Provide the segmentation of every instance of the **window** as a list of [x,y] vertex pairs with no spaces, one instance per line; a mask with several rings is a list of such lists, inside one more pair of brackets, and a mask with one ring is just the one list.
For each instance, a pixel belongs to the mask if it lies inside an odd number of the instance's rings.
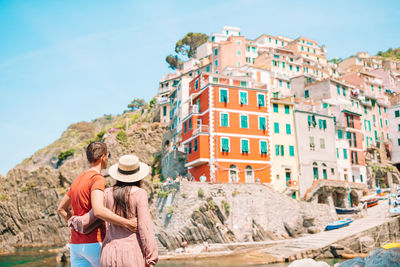
[[230,143],[229,145],[230,141],[229,138],[221,138],[221,151],[224,152],[229,152],[230,150]]
[[343,153],[344,159],[347,159],[347,150],[345,149],[343,149]]
[[238,55],[241,55],[241,51],[239,49],[237,52]]
[[287,82],[287,89],[290,89],[290,82]]
[[285,68],[285,62],[282,62],[282,67]]
[[279,86],[282,87],[282,80],[279,80]]
[[189,149],[188,150],[190,155],[192,152],[192,142],[189,142]]
[[266,117],[259,117],[259,129],[262,130],[266,130]]
[[263,94],[257,94],[258,104],[259,107],[265,107],[265,95]]
[[323,169],[323,178],[326,179],[327,179],[327,169]]
[[338,159],[339,157],[339,150],[340,149],[336,148],[337,156]]
[[218,49],[215,49],[214,51],[214,55],[217,56],[218,54]]
[[167,106],[164,106],[163,109],[163,116],[166,116],[167,112]]
[[327,127],[327,125],[326,120],[324,120],[320,119],[319,122],[319,127],[320,129],[324,129],[324,131]]
[[338,138],[341,139],[343,138],[343,134],[342,130],[338,130]]
[[291,125],[290,124],[286,124],[286,134],[290,135],[291,133]]
[[312,136],[309,137],[309,142],[310,148],[311,150],[315,150],[315,146],[314,137]]
[[195,88],[196,90],[199,89],[199,80],[196,80],[195,83]]
[[367,114],[367,108],[368,107],[364,106],[364,113]]
[[210,72],[210,66],[207,66],[206,68],[206,72]]
[[300,70],[300,67],[298,66],[296,66],[297,72],[301,71]]
[[314,127],[316,126],[316,122],[315,117],[314,115],[308,115],[308,126],[310,127]]
[[280,148],[281,156],[284,156],[284,145],[281,145]]
[[273,98],[279,98],[279,92],[273,92]]
[[265,154],[266,156],[268,149],[267,141],[261,140],[260,143],[260,152],[261,154]]
[[240,115],[240,127],[243,128],[248,128],[248,115]]
[[280,146],[279,145],[275,145],[275,152],[276,156],[279,156],[280,152]]
[[398,140],[398,146],[400,146],[400,137]]
[[294,146],[289,146],[289,154],[290,156],[294,156]]
[[273,111],[276,113],[280,112],[279,111],[279,105],[276,103],[274,103],[273,106]]
[[215,65],[217,68],[218,64],[218,60],[215,60]]
[[321,149],[325,149],[325,141],[322,137],[320,140],[320,147]]
[[248,104],[248,100],[247,95],[248,95],[246,91],[240,91],[239,95],[240,95],[239,103],[242,105],[246,105]]
[[400,131],[400,124],[398,124],[398,131]]
[[241,81],[241,87],[247,87],[247,81]]
[[363,176],[364,175],[360,174],[360,181],[362,184],[363,180]]
[[220,113],[221,117],[220,118],[220,126],[225,127],[229,127],[229,114],[227,113]]
[[197,138],[195,139],[194,140],[194,145],[193,150],[196,152],[198,149],[198,142]]
[[244,153],[249,153],[249,140],[247,139],[241,139],[241,152]]
[[340,95],[340,87],[341,86],[337,85],[337,94]]
[[256,48],[254,47],[252,47],[252,52],[255,53],[256,52]]
[[290,71],[292,71],[293,67],[294,66],[290,65],[289,66]]
[[220,102],[227,103],[228,103],[228,89],[220,89]]
[[189,125],[188,126],[189,130],[192,130],[192,118],[189,118],[188,123]]
[[305,98],[308,98],[309,96],[309,90],[305,90]]
[[285,110],[285,114],[290,114],[290,106],[288,105],[286,105],[284,106]]
[[346,89],[347,88],[343,87],[342,86],[343,96],[346,96]]
[[219,78],[215,77],[213,77],[213,83],[218,83],[219,82]]
[[274,131],[275,133],[279,133],[279,123],[274,123]]
[[314,161],[313,166],[313,176],[314,180],[318,180],[318,168],[316,163]]

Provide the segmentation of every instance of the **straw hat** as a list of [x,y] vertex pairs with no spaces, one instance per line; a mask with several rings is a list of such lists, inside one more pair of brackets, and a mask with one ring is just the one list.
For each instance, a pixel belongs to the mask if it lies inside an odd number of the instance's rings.
[[140,181],[148,175],[150,171],[150,167],[144,163],[139,161],[138,157],[134,155],[125,155],[120,157],[118,163],[112,165],[109,169],[109,173],[112,178],[119,181],[128,183]]

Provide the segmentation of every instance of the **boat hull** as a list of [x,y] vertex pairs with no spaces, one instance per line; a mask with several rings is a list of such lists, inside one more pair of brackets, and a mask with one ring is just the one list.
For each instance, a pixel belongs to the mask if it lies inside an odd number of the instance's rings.
[[353,222],[353,219],[347,219],[345,220],[337,221],[331,224],[328,224],[326,227],[326,231],[328,231],[338,229],[346,226]]
[[338,214],[351,214],[358,213],[360,210],[357,208],[343,208],[335,207],[337,215]]

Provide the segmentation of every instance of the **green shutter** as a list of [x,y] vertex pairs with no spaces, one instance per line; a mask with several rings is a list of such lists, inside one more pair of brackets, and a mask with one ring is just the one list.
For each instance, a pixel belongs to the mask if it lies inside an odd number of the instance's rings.
[[308,125],[310,128],[313,124],[312,117],[311,115],[308,115]]
[[321,119],[320,118],[318,122],[319,124],[319,128],[322,129],[323,128],[323,124]]
[[323,120],[323,129],[326,129],[327,128],[327,124],[326,120]]
[[345,149],[343,149],[344,159],[347,159],[347,150]]
[[284,156],[284,145],[281,145],[280,148],[281,156]]
[[350,140],[351,138],[351,132],[346,132],[347,139]]
[[338,138],[341,139],[343,138],[343,134],[342,130],[338,130]]
[[258,94],[258,106],[261,107],[265,107],[265,96],[262,94]]
[[241,115],[241,124],[240,122],[241,128],[248,128],[248,117],[244,115]]
[[267,146],[267,141],[262,141],[260,142],[261,150],[261,154],[267,154],[268,149]]
[[337,85],[337,94],[340,95],[340,87],[341,86]]
[[228,101],[228,91],[226,90],[220,90],[220,102],[222,102],[227,103]]
[[273,111],[276,113],[280,112],[279,111],[279,105],[275,103],[273,105]]
[[279,123],[274,123],[274,131],[275,133],[279,133]]
[[396,110],[395,113],[395,117],[400,117],[400,111],[398,110]]
[[241,140],[242,149],[242,153],[249,153],[249,146],[248,142],[250,141],[246,140]]
[[289,146],[289,150],[290,156],[294,156],[294,146]]
[[[279,145],[275,145],[275,151],[277,156],[279,156],[280,146]],[[400,140],[400,139],[399,138],[399,140]]]
[[221,126],[226,127],[228,127],[229,123],[229,115],[224,113],[221,113]]
[[229,139],[225,138],[222,138],[222,152],[229,152]]
[[286,132],[287,134],[291,134],[291,125],[290,124],[286,124]]
[[240,104],[245,105],[247,105],[247,92],[240,92]]
[[259,129],[264,130],[266,130],[266,118],[264,117],[259,117]]
[[290,114],[290,106],[289,105],[285,105],[285,114]]

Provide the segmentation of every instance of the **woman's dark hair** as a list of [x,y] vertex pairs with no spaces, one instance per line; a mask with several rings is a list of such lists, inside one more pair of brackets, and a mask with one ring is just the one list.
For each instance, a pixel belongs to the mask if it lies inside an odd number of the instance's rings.
[[127,183],[119,181],[117,181],[113,188],[114,207],[114,211],[116,214],[125,218],[128,218],[128,216],[132,215],[132,212],[129,199],[129,195],[131,191],[132,186],[142,187],[141,186],[141,181],[139,181],[131,183]]

